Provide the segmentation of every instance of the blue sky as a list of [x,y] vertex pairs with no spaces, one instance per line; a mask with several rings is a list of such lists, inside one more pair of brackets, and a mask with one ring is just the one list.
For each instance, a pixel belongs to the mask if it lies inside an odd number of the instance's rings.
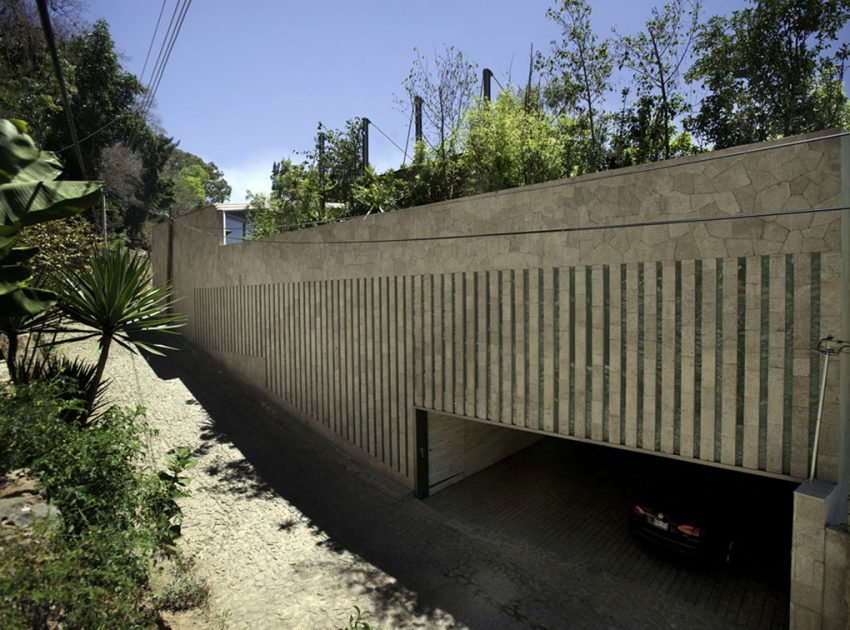
[[[412,66],[415,46],[427,56],[442,51],[444,44],[454,45],[481,69],[489,66],[503,85],[511,75],[522,83],[527,72],[529,45],[545,52],[559,32],[544,13],[555,0],[433,0],[413,2],[402,0],[285,2],[278,0],[193,0],[159,88],[154,113],[168,133],[181,141],[180,147],[220,166],[233,187],[232,201],[242,201],[246,189],[266,191],[272,162],[297,150],[311,149],[318,121],[337,129],[353,116],[367,116],[403,147],[407,138],[409,119],[395,100],[403,95],[402,81]],[[87,19],[107,19],[125,67],[140,76],[162,0],[88,0]],[[595,30],[606,37],[615,25],[622,34],[640,29],[655,1],[591,0]],[[375,131],[370,134],[371,161],[378,171],[401,164],[402,154]],[[728,13],[745,4],[740,0],[708,0],[702,14]],[[177,0],[167,0],[154,55]]]

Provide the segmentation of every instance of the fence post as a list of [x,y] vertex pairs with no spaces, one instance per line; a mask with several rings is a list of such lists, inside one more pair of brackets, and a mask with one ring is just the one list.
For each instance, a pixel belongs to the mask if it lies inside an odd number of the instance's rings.
[[492,71],[488,68],[484,68],[482,73],[483,93],[484,100],[488,102],[491,100],[491,79],[493,75]]
[[362,120],[362,150],[363,172],[365,173],[369,165],[369,128],[370,120],[365,117]]

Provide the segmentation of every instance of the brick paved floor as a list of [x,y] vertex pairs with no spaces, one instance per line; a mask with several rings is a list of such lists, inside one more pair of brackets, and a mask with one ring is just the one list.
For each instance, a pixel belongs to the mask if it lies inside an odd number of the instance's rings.
[[[631,500],[650,479],[660,480],[692,474],[695,493],[705,486],[737,483],[736,474],[649,456],[550,438],[544,440],[428,499],[428,505],[477,535],[500,544],[543,549],[591,574],[603,573],[623,581],[625,589],[639,584],[655,595],[664,595],[700,609],[720,626],[734,622],[752,628],[779,628],[787,626],[790,537],[791,484],[758,478],[745,479],[748,486],[767,487],[774,504],[763,506],[762,521],[750,525],[757,527],[769,522],[773,536],[754,536],[732,567],[685,561],[642,544],[628,530],[627,515]],[[728,519],[737,517],[731,509]]]

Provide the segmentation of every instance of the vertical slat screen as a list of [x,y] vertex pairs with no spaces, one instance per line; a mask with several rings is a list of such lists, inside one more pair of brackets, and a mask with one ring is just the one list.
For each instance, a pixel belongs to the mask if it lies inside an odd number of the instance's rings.
[[194,291],[192,338],[210,351],[261,359],[269,392],[403,476],[411,477],[414,447],[411,430],[414,405],[496,423],[801,478],[806,475],[813,430],[820,365],[811,345],[833,321],[821,314],[823,300],[835,300],[838,283],[834,260],[816,253],[530,269],[511,269],[200,288]]

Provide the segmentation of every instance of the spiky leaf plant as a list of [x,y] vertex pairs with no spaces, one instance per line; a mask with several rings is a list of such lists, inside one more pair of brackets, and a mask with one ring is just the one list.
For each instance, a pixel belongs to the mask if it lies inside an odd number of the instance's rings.
[[183,316],[171,312],[172,290],[170,285],[153,286],[149,264],[123,247],[94,255],[89,265],[81,271],[69,271],[60,278],[59,307],[62,313],[75,324],[63,329],[66,334],[60,343],[96,338],[99,345],[99,355],[94,375],[87,393],[87,404],[91,404],[101,381],[112,341],[134,352],[137,347],[158,355],[170,347],[161,344],[145,342],[133,336],[136,332],[157,331],[172,333],[183,324]]

